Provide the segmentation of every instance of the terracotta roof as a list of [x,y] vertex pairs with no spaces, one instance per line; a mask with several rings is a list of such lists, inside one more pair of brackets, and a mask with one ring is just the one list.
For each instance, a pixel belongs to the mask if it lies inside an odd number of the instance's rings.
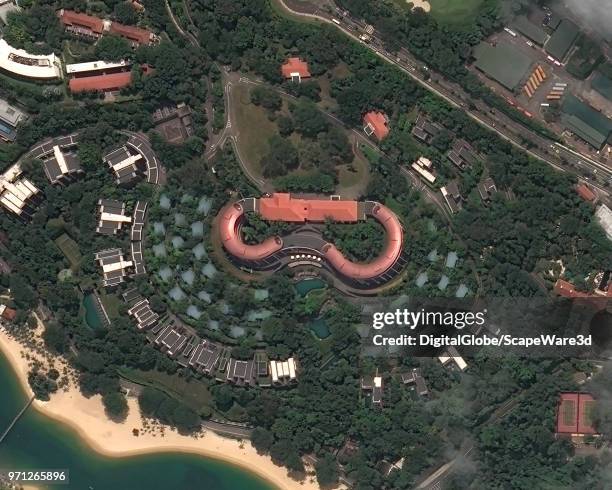
[[116,90],[130,85],[132,77],[131,72],[127,71],[128,72],[123,72],[104,75],[76,78],[70,79],[69,84],[70,91],[74,93],[89,91],[105,91]]
[[5,307],[2,312],[1,316],[5,319],[11,321],[15,319],[17,313],[14,309],[7,307]]
[[365,114],[363,119],[366,126],[369,126],[372,132],[376,137],[379,141],[385,138],[389,134],[388,122],[387,118],[384,113],[372,111]]
[[357,201],[348,201],[323,199],[299,199],[291,197],[289,193],[274,193],[271,197],[267,197],[259,199],[259,212],[262,218],[271,221],[300,222],[323,222],[327,219],[340,222],[358,222],[358,205]]
[[346,259],[338,249],[333,244],[329,243],[325,245],[323,251],[327,260],[332,264],[334,268],[346,276],[355,279],[362,280],[366,280],[374,278],[383,274],[393,266],[401,254],[403,246],[403,230],[400,222],[396,215],[388,208],[381,204],[376,204],[372,212],[372,216],[380,222],[385,229],[386,235],[386,244],[384,249],[379,256],[370,262],[366,263],[356,263]]
[[[327,219],[338,221],[356,223],[359,219],[359,207],[357,201],[336,201],[321,199],[295,199],[285,193],[276,193],[271,196],[259,199],[256,208],[263,219],[274,221],[299,222],[323,222]],[[348,260],[332,243],[325,243],[320,250],[324,257],[337,271],[350,278],[358,280],[367,280],[382,275],[394,265],[402,252],[403,242],[403,231],[400,221],[392,211],[380,203],[370,203],[372,207],[368,214],[380,222],[386,231],[386,246],[380,255],[369,263],[355,263]],[[257,245],[248,245],[243,242],[240,231],[244,209],[240,202],[225,206],[219,217],[219,229],[223,245],[228,252],[238,258],[254,261],[264,260],[283,248],[283,240],[279,237],[272,237]]]
[[581,184],[576,187],[576,191],[583,200],[591,202],[595,200],[597,196],[596,195],[586,184]]
[[139,44],[150,44],[152,37],[152,33],[151,31],[133,26],[124,25],[116,22],[113,22],[110,27],[110,32],[114,33],[121,36],[138,43]]
[[577,291],[572,283],[561,279],[558,279],[554,287],[554,292],[561,296],[569,298],[587,297],[591,296],[588,293]]
[[69,10],[62,9],[59,14],[60,21],[65,25],[70,26],[74,25],[89,28],[93,33],[102,34],[104,29],[104,23],[103,19]]
[[612,294],[610,294],[611,288],[603,294],[594,294],[577,291],[574,285],[561,279],[558,279],[554,287],[554,292],[559,295],[568,298],[583,298],[582,301],[598,309],[603,309],[607,307],[609,303],[608,298],[612,297]]
[[592,424],[591,413],[595,401],[592,395],[585,393],[561,393],[557,410],[557,433],[562,434],[578,434],[580,435],[597,433]]
[[307,78],[311,76],[311,75],[308,69],[308,64],[304,61],[297,57],[290,57],[281,67],[281,71],[284,78],[290,79],[295,73],[299,74],[300,78]]
[[240,227],[244,210],[242,206],[238,203],[234,203],[227,206],[221,211],[219,219],[219,226],[221,238],[223,245],[229,253],[239,258],[247,260],[260,260],[268,257],[282,248],[282,240],[278,237],[270,237],[260,244],[254,245],[245,244],[242,240],[240,232]]

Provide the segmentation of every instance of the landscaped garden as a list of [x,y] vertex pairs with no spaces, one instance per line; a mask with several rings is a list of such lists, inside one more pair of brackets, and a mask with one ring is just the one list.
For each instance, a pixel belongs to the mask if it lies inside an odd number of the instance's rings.
[[245,164],[256,177],[269,179],[277,190],[294,190],[335,192],[350,197],[358,197],[365,189],[369,180],[369,166],[366,158],[353,152],[351,140],[356,137],[323,114],[314,101],[319,99],[319,85],[312,81],[307,83],[314,87],[312,100],[305,97],[295,99],[282,95],[269,87],[238,85],[232,89],[232,100],[236,126],[239,134],[238,145]]

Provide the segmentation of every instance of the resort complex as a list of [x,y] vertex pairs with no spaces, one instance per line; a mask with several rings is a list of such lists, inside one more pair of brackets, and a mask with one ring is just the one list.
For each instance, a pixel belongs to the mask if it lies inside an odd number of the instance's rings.
[[[58,482],[77,489],[214,490],[605,489],[612,474],[611,374],[612,369],[612,40],[603,2],[483,0],[447,1],[253,0],[0,0],[0,490],[13,490]],[[4,467],[47,469],[12,479]],[[62,422],[75,427],[73,433],[44,426]],[[219,458],[233,467],[206,461],[201,458]],[[267,481],[240,473],[242,467]]]
[[[269,196],[260,198],[248,198],[227,205],[218,216],[218,224],[223,246],[233,260],[238,264],[258,270],[278,270],[285,266],[292,268],[304,266],[324,267],[346,283],[357,288],[368,289],[375,288],[391,280],[401,272],[403,262],[403,228],[397,216],[382,204],[370,201],[359,202],[330,198],[303,198],[282,193],[275,193]],[[329,220],[340,223],[356,223],[370,218],[377,220],[384,228],[386,235],[386,244],[380,256],[368,263],[357,263],[346,258],[338,248],[321,237],[316,227]],[[252,245],[245,243],[241,234],[241,226],[248,213],[253,213],[268,221],[278,221],[300,224],[300,228],[286,237],[274,236],[261,243]]]

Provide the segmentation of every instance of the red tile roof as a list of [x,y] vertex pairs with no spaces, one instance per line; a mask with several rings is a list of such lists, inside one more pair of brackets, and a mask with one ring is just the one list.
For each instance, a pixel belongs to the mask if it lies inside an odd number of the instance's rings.
[[387,236],[386,244],[380,255],[371,261],[366,263],[356,263],[344,257],[342,253],[332,244],[328,243],[324,246],[323,251],[327,260],[331,263],[334,268],[346,276],[360,280],[365,280],[380,276],[389,270],[395,264],[403,249],[403,230],[400,222],[397,216],[388,208],[378,202],[372,211],[372,216],[379,221],[385,229]]
[[7,307],[5,307],[2,312],[1,316],[5,319],[11,321],[15,319],[17,313],[14,309]]
[[324,199],[299,199],[291,197],[289,193],[275,193],[270,197],[264,197],[259,200],[259,211],[262,218],[268,220],[274,221],[297,222],[323,222],[327,219],[340,222],[358,222],[358,205],[357,201],[344,201]]
[[587,297],[591,296],[588,293],[577,291],[572,283],[561,279],[558,279],[554,287],[554,292],[561,296],[569,298]]
[[219,227],[221,239],[225,248],[233,255],[241,259],[254,261],[264,259],[272,255],[276,252],[282,249],[283,243],[281,237],[272,237],[268,238],[261,243],[252,245],[247,244],[242,241],[240,230],[244,209],[240,203],[233,203],[223,208],[219,216]]
[[304,61],[297,57],[291,57],[281,66],[281,70],[283,77],[290,80],[295,73],[299,74],[300,78],[307,78],[311,76],[311,75],[308,69],[308,64]]
[[[329,218],[336,221],[355,222],[359,221],[359,207],[357,201],[336,201],[321,199],[293,199],[288,193],[276,193],[271,196],[257,199],[256,210],[263,219],[292,222],[322,222]],[[331,243],[325,243],[320,251],[331,265],[343,275],[358,280],[367,280],[382,275],[394,265],[401,254],[403,245],[403,230],[400,221],[392,211],[380,203],[375,203],[369,214],[383,225],[387,234],[387,242],[381,254],[370,262],[364,263],[354,263],[349,260]],[[220,214],[218,224],[223,245],[230,254],[243,260],[256,261],[266,259],[283,248],[283,239],[277,236],[269,238],[256,245],[243,243],[240,230],[244,209],[240,203],[235,203],[225,207]]]
[[369,126],[372,132],[379,141],[385,138],[389,134],[388,122],[387,118],[385,114],[381,112],[372,111],[367,113],[366,113],[363,119],[366,126]]
[[66,26],[75,26],[84,27],[95,33],[102,34],[104,29],[104,23],[103,19],[95,17],[69,10],[61,9],[59,15],[60,21]]
[[69,84],[70,91],[74,93],[89,91],[107,91],[116,90],[130,85],[132,78],[131,71],[117,73],[70,79]]
[[116,22],[113,22],[110,27],[110,32],[111,32],[135,42],[139,44],[145,45],[150,43],[153,37],[153,33],[151,31],[133,26],[124,25]]
[[587,201],[591,202],[595,200],[597,196],[596,195],[586,184],[581,184],[576,187],[576,190],[580,197],[586,201]]
[[559,434],[574,434],[581,435],[597,433],[592,424],[592,411],[595,400],[590,394],[584,393],[561,393],[559,403],[557,409],[557,427],[556,432]]

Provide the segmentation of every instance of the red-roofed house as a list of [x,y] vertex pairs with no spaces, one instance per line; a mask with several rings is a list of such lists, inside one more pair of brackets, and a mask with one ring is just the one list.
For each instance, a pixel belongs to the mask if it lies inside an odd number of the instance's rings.
[[281,67],[281,71],[284,78],[292,80],[291,81],[300,83],[302,78],[307,78],[312,77],[308,69],[308,64],[304,61],[297,57],[290,57]]
[[585,393],[561,393],[557,410],[557,416],[556,431],[557,435],[566,435],[578,437],[597,434],[593,424],[592,415],[595,403],[595,400],[592,395]]
[[13,321],[15,318],[17,313],[16,310],[15,310],[4,305],[0,305],[0,317],[4,319],[9,321]]
[[597,197],[595,193],[585,184],[578,184],[580,185],[576,186],[576,191],[582,199],[589,202],[593,202],[596,198]]
[[364,123],[364,132],[369,136],[373,134],[379,141],[383,140],[389,133],[388,120],[387,116],[381,112],[372,111],[367,113],[366,113],[363,119]]
[[554,292],[559,295],[564,297],[571,298],[585,298],[590,296],[588,293],[577,291],[572,283],[561,279],[558,279],[554,287]]
[[588,293],[576,290],[574,285],[566,280],[558,279],[554,287],[553,291],[560,296],[567,298],[580,298],[584,304],[588,304],[592,307],[598,310],[606,308],[609,303],[608,298],[612,298],[612,287],[610,287],[606,290],[601,290],[597,289],[592,293]]
[[110,26],[110,32],[118,35],[126,39],[131,42],[133,46],[144,45],[150,44],[156,41],[157,37],[151,31],[133,26],[124,25],[116,22],[113,22]]
[[102,19],[73,11],[69,10],[61,9],[58,13],[59,18],[66,30],[76,35],[94,39],[101,37],[105,29],[105,21]]
[[115,73],[87,77],[73,78],[69,80],[69,88],[72,93],[89,92],[104,92],[115,91],[130,85],[132,80],[132,75],[130,71],[125,72]]

